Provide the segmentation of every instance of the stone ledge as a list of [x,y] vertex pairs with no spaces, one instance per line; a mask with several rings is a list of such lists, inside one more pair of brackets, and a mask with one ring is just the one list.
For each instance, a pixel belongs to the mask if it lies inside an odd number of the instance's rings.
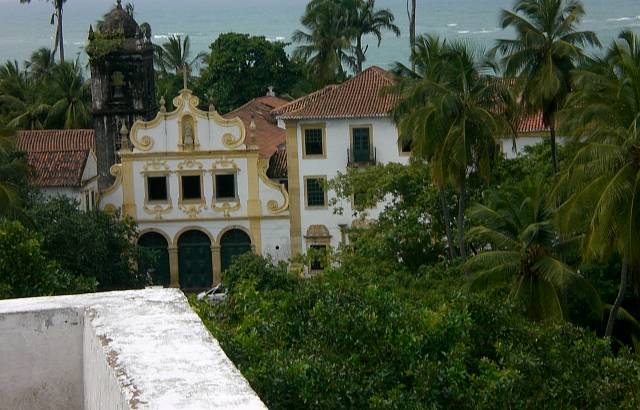
[[[52,346],[62,351],[50,351],[51,355],[69,356],[82,355],[81,369],[76,365],[70,365],[58,374],[69,376],[68,388],[77,388],[75,403],[67,402],[66,406],[88,409],[267,409],[190,307],[184,295],[177,289],[148,289],[144,290],[81,295],[10,300],[0,301],[0,361],[19,361],[21,351],[25,350],[26,358],[15,370],[30,375],[38,374],[45,363],[29,362],[33,352],[26,352],[31,347]],[[53,392],[65,384],[62,379],[41,383],[36,386],[14,386],[9,380],[33,380],[33,377],[22,378],[6,374],[0,377],[0,396],[33,393],[34,389],[46,389],[35,396],[48,397],[47,387]],[[67,312],[67,316],[56,316],[55,320],[51,318],[52,312]],[[77,350],[76,345],[82,345],[82,351],[65,351],[64,346]],[[77,312],[78,319],[68,318],[68,312]],[[27,409],[38,403],[31,401]],[[80,379],[83,387],[75,386]],[[76,333],[73,326],[81,329]],[[48,407],[54,402],[47,400]]]

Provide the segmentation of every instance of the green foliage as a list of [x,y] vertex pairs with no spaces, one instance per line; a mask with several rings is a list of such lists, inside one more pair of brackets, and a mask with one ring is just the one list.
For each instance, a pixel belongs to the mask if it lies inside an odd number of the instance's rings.
[[227,33],[219,36],[210,46],[211,52],[208,56],[197,87],[201,95],[207,95],[215,105],[218,111],[225,113],[238,107],[256,97],[262,96],[266,94],[268,87],[273,86],[279,94],[300,95],[300,89],[301,71],[297,64],[289,59],[284,49],[287,44],[280,42],[271,42],[262,36],[252,36],[247,34]]
[[9,221],[0,217],[0,299],[50,295],[65,293],[78,293],[94,291],[96,285],[92,279],[73,275],[64,270],[57,262],[47,259],[41,247],[43,237],[29,230],[16,221]]
[[87,54],[93,59],[100,61],[105,59],[105,57],[121,49],[125,40],[124,32],[121,30],[120,32],[107,34],[101,33],[100,31],[96,31],[91,34],[89,43],[86,48]]
[[[468,296],[449,290],[450,282],[439,279],[433,274],[418,278],[390,271],[386,275],[370,274],[367,266],[355,272],[331,271],[317,278],[288,280],[281,286],[258,287],[266,271],[286,277],[284,269],[262,264],[260,270],[243,260],[233,265],[230,270],[237,279],[227,301],[220,304],[193,303],[205,323],[269,408],[274,409],[306,408],[310,409],[361,408],[389,409],[456,408],[464,409],[537,408],[542,401],[547,408],[635,408],[640,404],[640,391],[635,382],[640,375],[640,365],[626,352],[614,357],[607,342],[569,324],[530,323],[510,305],[495,303],[495,297],[482,295]],[[458,288],[464,280],[458,276],[456,280]]]
[[135,268],[135,263],[140,255],[135,244],[137,236],[137,228],[135,223],[128,219],[121,220],[116,216],[97,210],[85,212],[79,210],[76,203],[64,197],[59,197],[43,201],[38,201],[29,209],[29,213],[34,221],[38,232],[43,235],[42,246],[43,253],[49,258],[58,261],[61,267],[75,276],[91,276],[97,280],[99,290],[123,289],[141,286],[145,278],[140,277]]

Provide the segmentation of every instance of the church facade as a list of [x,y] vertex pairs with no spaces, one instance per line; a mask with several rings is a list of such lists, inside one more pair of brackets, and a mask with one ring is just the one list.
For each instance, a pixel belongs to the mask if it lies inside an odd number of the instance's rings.
[[116,182],[101,193],[100,208],[112,212],[120,209],[124,216],[132,218],[138,223],[140,231],[139,245],[159,250],[160,260],[153,275],[155,284],[193,288],[203,288],[220,282],[221,273],[230,263],[233,257],[248,251],[271,256],[276,260],[287,260],[290,256],[289,229],[289,196],[284,186],[267,178],[268,159],[262,158],[255,140],[255,123],[251,122],[248,131],[240,118],[224,119],[212,107],[207,111],[198,110],[198,99],[186,88],[172,101],[176,109],[167,113],[163,106],[152,121],[136,121],[130,131],[123,128],[121,134],[122,142],[118,155],[121,161],[110,168]]

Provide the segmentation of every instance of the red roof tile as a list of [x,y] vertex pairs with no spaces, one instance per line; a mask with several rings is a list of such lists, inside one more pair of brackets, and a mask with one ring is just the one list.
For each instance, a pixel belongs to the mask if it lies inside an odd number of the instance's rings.
[[224,115],[228,119],[238,117],[242,120],[247,131],[247,142],[251,137],[249,128],[252,118],[256,125],[256,144],[259,147],[261,156],[268,158],[278,150],[278,146],[284,143],[286,138],[285,130],[277,126],[277,122],[271,114],[271,111],[288,103],[288,101],[274,96],[264,96],[253,99],[239,108]]
[[542,111],[537,113],[524,116],[520,121],[518,125],[518,133],[529,133],[548,132],[551,130],[544,124],[543,115]]
[[40,187],[78,187],[82,185],[82,177],[90,151],[95,150],[95,139],[93,130],[79,129],[75,130],[56,130],[22,131],[17,132],[17,149],[27,153],[27,162],[34,172],[30,182],[34,185]]
[[93,129],[72,129],[68,130],[42,130],[18,131],[17,136],[17,146],[18,150],[26,152],[74,151],[79,150],[95,150],[95,138]]
[[287,165],[287,152],[285,148],[281,148],[272,155],[269,162],[269,166],[267,172],[267,177],[274,179],[280,179],[287,178],[288,174]]
[[372,66],[339,85],[331,85],[274,110],[273,114],[277,117],[283,119],[312,119],[335,118],[355,118],[378,117],[388,115],[398,101],[399,96],[390,94],[382,95],[382,90],[394,83],[390,73],[376,66]]

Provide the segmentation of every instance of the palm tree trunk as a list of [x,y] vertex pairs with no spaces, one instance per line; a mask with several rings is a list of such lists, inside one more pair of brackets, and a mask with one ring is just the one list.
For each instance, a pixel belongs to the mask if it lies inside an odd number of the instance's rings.
[[629,268],[628,257],[625,255],[622,266],[621,275],[621,280],[619,290],[617,296],[613,305],[610,311],[606,327],[605,333],[605,337],[611,337],[613,330],[618,311],[621,306],[624,296],[629,280]]
[[[413,54],[416,42],[416,6],[417,0],[407,0],[407,10],[409,19],[410,35],[410,40],[411,54]],[[415,63],[412,62],[412,70],[415,71]]]
[[444,188],[440,187],[438,191],[441,209],[443,217],[443,222],[445,226],[445,230],[448,250],[449,258],[452,261],[455,257],[455,250],[453,238],[451,231],[450,223],[450,219],[449,208],[447,205]]
[[362,37],[358,35],[357,39],[356,50],[356,74],[361,72],[362,70],[363,62],[364,58],[362,48]]
[[461,176],[461,185],[459,194],[458,205],[458,215],[457,219],[458,231],[458,241],[459,251],[460,257],[464,260],[466,259],[465,238],[465,216],[464,216],[466,204],[466,175],[464,170]]
[[60,61],[62,63],[64,63],[64,53],[63,30],[63,21],[62,17],[63,11],[63,0],[56,0],[57,24],[57,28],[58,36],[57,34],[58,41]]

